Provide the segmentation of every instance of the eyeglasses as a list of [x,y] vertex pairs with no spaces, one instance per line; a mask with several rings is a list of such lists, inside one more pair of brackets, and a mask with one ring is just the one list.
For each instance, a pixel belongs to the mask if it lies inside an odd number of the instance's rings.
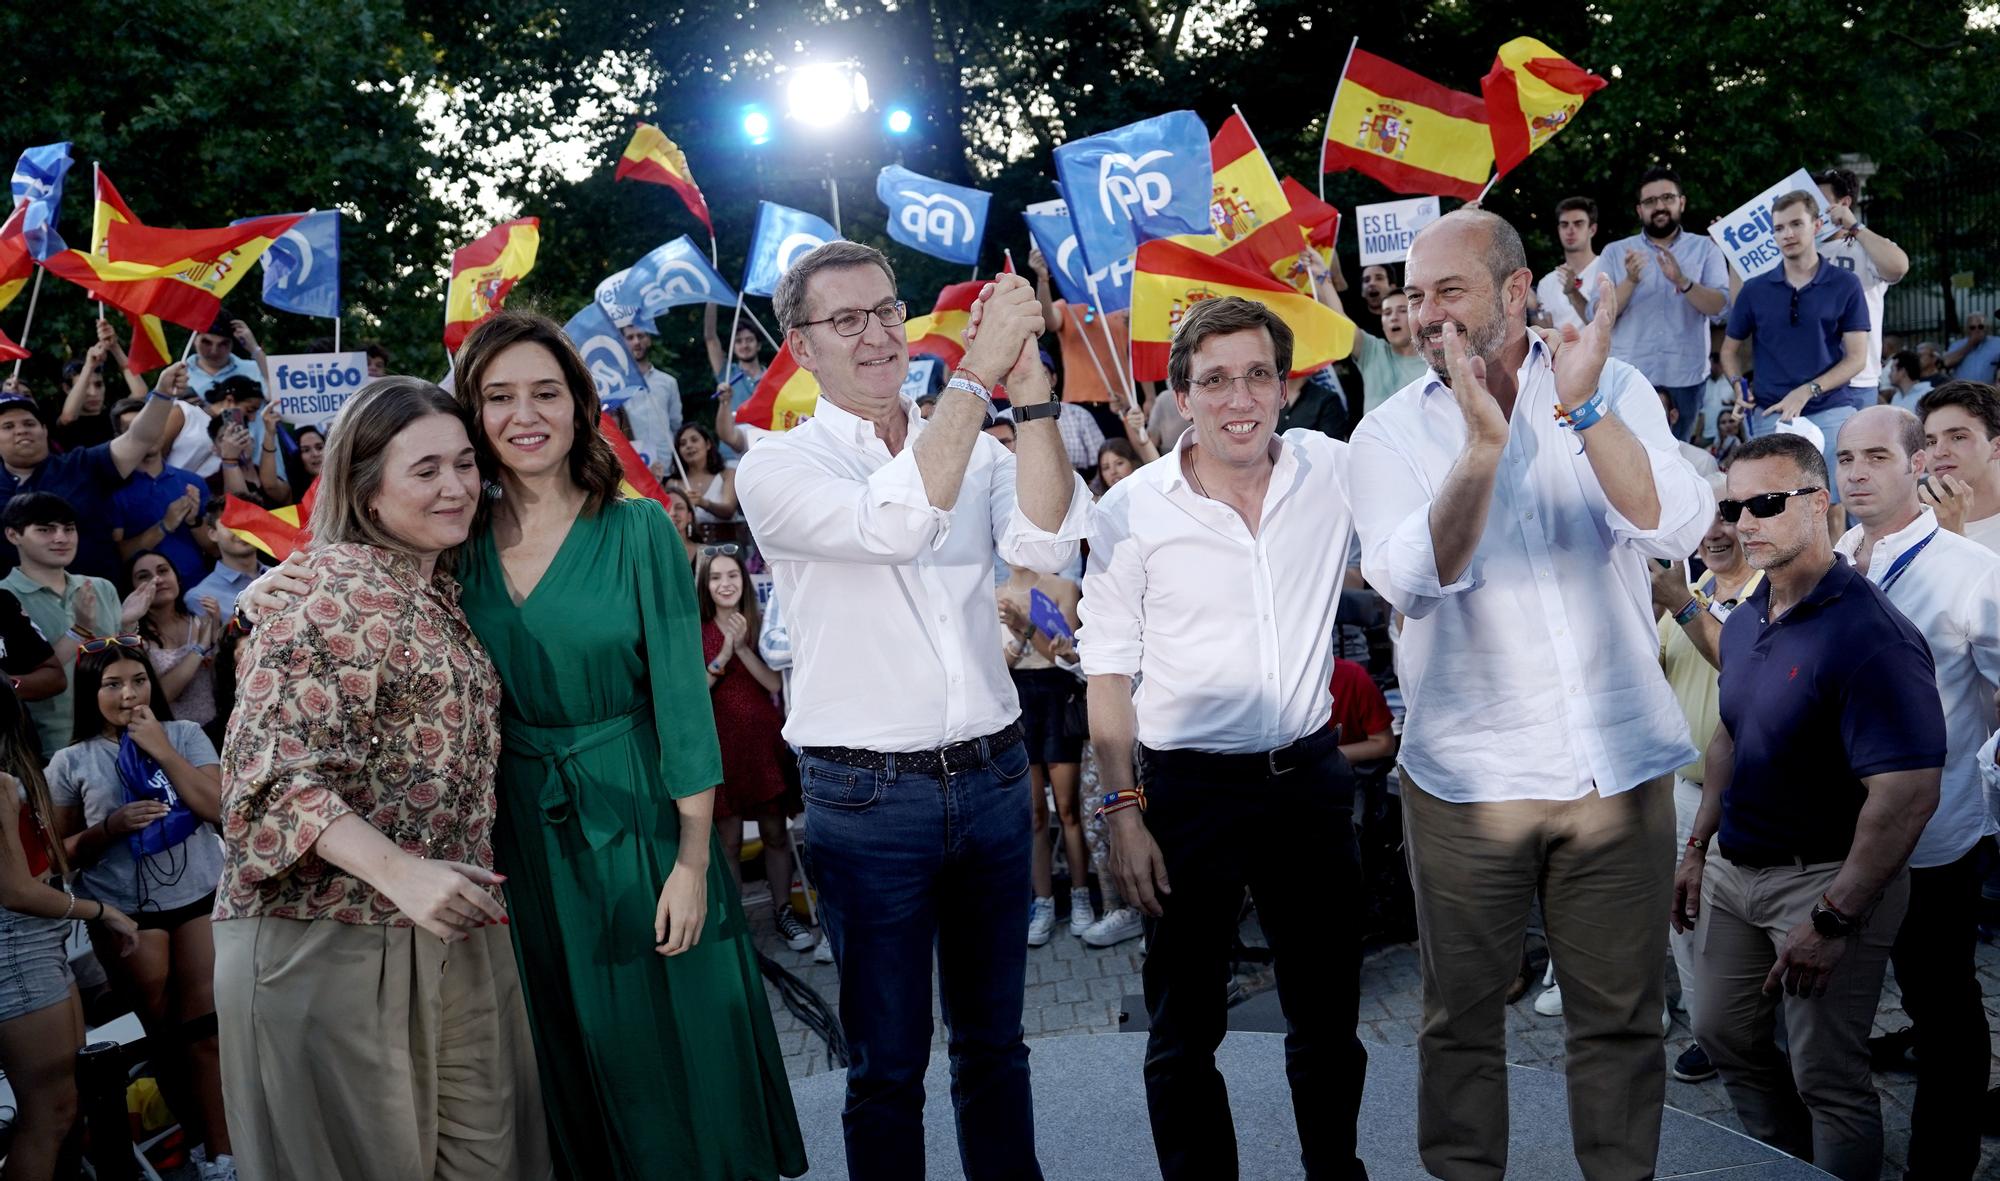
[[1792,497],[1812,494],[1823,490],[1817,487],[1808,487],[1785,491],[1778,491],[1761,494],[1742,500],[1726,499],[1718,502],[1718,510],[1723,521],[1733,524],[1737,523],[1746,507],[1757,519],[1768,519],[1776,516],[1785,510],[1787,500]]
[[102,653],[114,647],[136,650],[143,649],[145,642],[142,636],[130,632],[85,640],[78,649],[85,654],[97,654]]
[[906,321],[907,307],[904,301],[896,300],[887,302],[870,309],[844,309],[827,318],[801,323],[796,327],[805,328],[820,324],[831,324],[836,334],[842,337],[856,337],[866,330],[868,320],[871,315],[885,327],[898,326]]
[[1645,198],[1641,198],[1638,203],[1640,208],[1662,207],[1671,205],[1681,199],[1681,195],[1677,193],[1672,193]]
[[741,548],[735,543],[725,543],[718,545],[704,545],[700,551],[703,557],[724,556],[737,557]]
[[1192,382],[1192,388],[1206,394],[1219,394],[1225,392],[1232,383],[1242,382],[1247,390],[1254,393],[1267,393],[1275,389],[1280,383],[1280,378],[1274,369],[1261,365],[1255,365],[1243,374],[1234,376],[1220,373],[1209,374]]

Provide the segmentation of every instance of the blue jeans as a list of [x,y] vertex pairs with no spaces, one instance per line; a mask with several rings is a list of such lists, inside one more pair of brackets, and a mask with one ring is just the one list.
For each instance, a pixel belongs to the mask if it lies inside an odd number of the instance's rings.
[[968,1181],[1039,1181],[1042,1175],[1035,1154],[1028,1053],[1022,1034],[1032,837],[1027,750],[1016,740],[969,772],[943,775],[897,770],[893,755],[882,771],[860,769],[807,754],[800,759],[805,812],[803,860],[819,892],[821,915],[840,974],[840,1014],[851,1055],[843,1120],[849,1174],[872,1181],[915,1181],[924,1177],[923,1082],[931,1051],[931,979],[935,953],[952,1073],[951,1089],[963,1171]]
[[1705,383],[1697,383],[1692,385],[1675,387],[1663,386],[1655,387],[1659,392],[1668,395],[1677,417],[1671,428],[1675,438],[1684,442],[1690,438],[1701,410]]
[[[1850,404],[1829,406],[1802,416],[1816,426],[1824,436],[1823,453],[1828,473],[1828,492],[1831,502],[1839,503],[1837,464],[1837,438],[1840,427],[1860,409]],[[1767,415],[1762,412],[1774,403],[1760,399],[1756,408],[1745,411],[1744,422],[1748,436],[1752,438],[1775,433],[1779,419],[1775,414]]]

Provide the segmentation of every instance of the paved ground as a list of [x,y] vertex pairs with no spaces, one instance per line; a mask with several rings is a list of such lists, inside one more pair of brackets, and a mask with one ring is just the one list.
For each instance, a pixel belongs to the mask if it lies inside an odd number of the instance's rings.
[[[1111,949],[1089,949],[1060,925],[1051,944],[1029,951],[1024,1025],[1029,1038],[1066,1034],[1118,1032],[1123,997],[1138,995],[1142,942],[1136,939]],[[1363,963],[1360,1035],[1363,1039],[1397,1045],[1414,1045],[1421,1000],[1415,946],[1394,945],[1372,952]],[[1539,1016],[1531,1006],[1539,985],[1508,1010],[1509,1061],[1559,1072],[1564,1058],[1562,1019]],[[1883,1178],[1899,1180],[1907,1147],[1914,1076],[1893,1072],[1876,1076],[1883,1096],[1887,1156]],[[824,1046],[779,1003],[773,992],[773,1011],[790,1076],[801,1077],[828,1069]],[[759,943],[775,961],[805,981],[833,1006],[838,996],[833,966],[812,964],[810,954],[786,951],[771,931],[768,909],[758,908]],[[1721,1083],[1686,1084],[1668,1078],[1668,1104],[1733,1128],[1741,1128]],[[1985,944],[1978,953],[1996,1059],[2000,1062],[2000,947]],[[1887,1032],[1908,1024],[1893,983],[1885,990],[1876,1032]],[[1691,1044],[1684,1014],[1677,1011],[1668,1046],[1669,1061]],[[2000,1177],[2000,1139],[1986,1139],[1980,1177]],[[1678,996],[1669,963],[1669,992]],[[1261,982],[1254,975],[1243,982],[1254,988]],[[944,1044],[941,1023],[935,1041]]]

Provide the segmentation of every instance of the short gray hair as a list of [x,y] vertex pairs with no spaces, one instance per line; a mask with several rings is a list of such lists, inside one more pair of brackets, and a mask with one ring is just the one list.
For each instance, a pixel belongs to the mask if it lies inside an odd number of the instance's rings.
[[1487,210],[1461,208],[1445,215],[1419,232],[1419,238],[1436,226],[1469,222],[1485,229],[1488,239],[1485,260],[1496,288],[1500,287],[1511,274],[1528,266],[1524,245],[1518,231],[1505,219]]
[[808,321],[807,288],[811,277],[818,271],[872,265],[880,267],[888,279],[893,291],[896,281],[894,271],[889,261],[881,251],[861,243],[839,240],[825,243],[802,256],[782,275],[773,297],[774,309],[784,334]]

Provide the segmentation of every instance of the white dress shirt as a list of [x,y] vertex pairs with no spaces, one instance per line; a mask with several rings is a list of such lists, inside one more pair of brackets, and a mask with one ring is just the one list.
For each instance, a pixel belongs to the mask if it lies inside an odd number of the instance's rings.
[[1090,496],[1075,476],[1066,517],[1054,534],[1037,529],[1015,504],[1015,455],[989,435],[977,437],[952,511],[930,506],[915,458],[915,444],[927,425],[907,399],[908,436],[900,453],[892,457],[871,423],[821,397],[809,421],[763,440],[739,462],[737,488],[740,504],[774,577],[774,594],[783,605],[794,659],[784,737],[795,746],[844,746],[891,752],[927,750],[993,733],[1017,719],[1020,707],[1004,661],[992,579],[994,546],[1007,562],[1049,574],[1069,564],[1087,527]]
[[[1537,284],[1537,298],[1545,312],[1549,314],[1554,327],[1559,329],[1565,326],[1575,327],[1580,331],[1586,322],[1570,302],[1557,270],[1550,270]],[[1572,289],[1587,293],[1595,291],[1597,276],[1600,272],[1598,259],[1594,259],[1576,279]],[[1586,306],[1589,298],[1586,294]]]
[[[1876,543],[1869,557],[1868,579],[1879,586],[1904,553],[1931,538],[1885,590],[1890,600],[1923,635],[1931,651],[1946,725],[1947,752],[1938,807],[1926,826],[1908,863],[1915,868],[1943,866],[1960,859],[1984,834],[2000,831],[1989,819],[1978,762],[1978,749],[1995,729],[1994,689],[2000,685],[2000,556],[1961,535],[1940,529],[1932,508],[1924,505],[1914,523]],[[1849,530],[1836,545],[1839,553],[1852,561],[1861,546],[1863,530],[1858,526]]]
[[1246,752],[1281,748],[1324,727],[1331,716],[1335,618],[1353,528],[1343,477],[1348,446],[1312,429],[1296,428],[1271,441],[1275,461],[1256,536],[1230,506],[1195,493],[1183,475],[1182,454],[1196,439],[1190,428],[1171,453],[1120,481],[1097,504],[1090,531],[1090,556],[1080,604],[1079,650],[1084,674],[1139,676],[1134,695],[1138,741],[1151,748]]
[[1679,453],[1655,391],[1631,365],[1608,359],[1599,388],[1648,453],[1661,511],[1658,528],[1641,529],[1610,506],[1576,435],[1554,422],[1555,380],[1547,347],[1532,335],[1485,529],[1465,574],[1440,586],[1429,524],[1430,507],[1463,449],[1466,428],[1452,392],[1431,373],[1406,387],[1356,427],[1347,467],[1365,578],[1405,617],[1397,665],[1407,712],[1401,760],[1421,789],[1445,801],[1567,800],[1626,791],[1688,762],[1695,756],[1682,712],[1661,672],[1647,558],[1679,560],[1691,554],[1715,517],[1711,489]]

